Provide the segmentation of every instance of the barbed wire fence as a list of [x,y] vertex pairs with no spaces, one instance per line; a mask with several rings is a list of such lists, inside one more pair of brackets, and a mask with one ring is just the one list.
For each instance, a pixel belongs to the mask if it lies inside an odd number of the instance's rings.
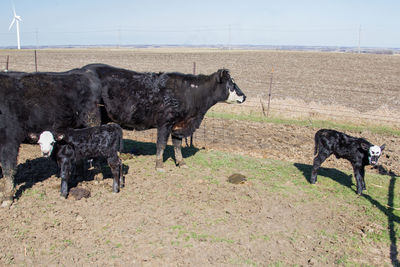
[[[289,103],[282,101],[274,102],[274,100],[287,98],[287,95],[280,92],[279,87],[284,87],[284,82],[278,82],[274,80],[274,69],[271,67],[271,73],[265,73],[266,80],[251,80],[243,79],[239,82],[244,82],[250,85],[263,88],[256,98],[248,99],[244,104],[236,105],[234,114],[243,115],[243,114],[258,117],[261,122],[263,117],[267,119],[277,114],[297,114],[297,117],[307,118],[311,121],[315,117],[322,116],[328,120],[338,117],[344,118],[350,120],[377,120],[399,128],[400,122],[400,118],[395,115],[386,115],[371,113],[358,114],[342,112],[323,107],[325,105],[315,107],[310,105],[304,105]],[[195,146],[210,147],[214,147],[216,144],[229,146],[236,145],[233,140],[238,140],[232,125],[229,119],[220,119],[206,116],[203,120],[198,130],[191,136],[184,140],[185,145],[191,147]],[[151,129],[144,131],[134,131],[129,135],[138,141],[154,142],[157,138],[157,134],[155,129]],[[24,63],[25,67],[37,72],[39,63],[37,51],[33,49],[32,63]],[[350,89],[341,89],[344,91],[353,94],[355,99],[360,94],[368,94],[374,96],[383,95],[379,92]],[[0,70],[9,71],[12,69],[13,63],[8,55],[0,59]],[[217,113],[232,113],[231,104],[224,107],[211,108],[211,111]],[[387,89],[384,96],[399,97],[398,90]],[[259,141],[245,137],[241,142],[252,143]],[[193,61],[193,74],[197,73],[198,64]],[[319,85],[321,88],[330,89],[328,85]],[[40,63],[40,66],[45,67],[45,64]]]

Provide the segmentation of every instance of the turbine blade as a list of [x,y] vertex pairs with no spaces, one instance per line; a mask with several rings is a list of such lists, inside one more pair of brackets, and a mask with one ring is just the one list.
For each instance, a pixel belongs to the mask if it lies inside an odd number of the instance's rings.
[[14,17],[9,27],[9,31],[10,30],[15,22],[15,18]]

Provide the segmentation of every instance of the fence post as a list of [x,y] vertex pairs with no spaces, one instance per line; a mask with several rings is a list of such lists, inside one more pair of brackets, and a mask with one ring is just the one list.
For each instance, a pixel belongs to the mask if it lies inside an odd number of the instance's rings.
[[9,56],[7,56],[6,62],[6,66],[5,70],[8,71],[9,65]]
[[263,116],[266,117],[265,109],[264,105],[262,101],[262,97],[260,97],[260,102],[262,110]]
[[34,50],[35,62],[35,72],[37,72],[38,71],[37,66],[37,50]]
[[273,68],[272,66],[271,73],[270,84],[269,88],[268,99],[267,114],[267,118],[269,116],[270,106],[271,97],[272,91],[273,73]]

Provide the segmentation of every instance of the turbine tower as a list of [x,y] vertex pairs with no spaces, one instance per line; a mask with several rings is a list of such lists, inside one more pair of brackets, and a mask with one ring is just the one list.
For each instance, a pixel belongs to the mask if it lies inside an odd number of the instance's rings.
[[19,22],[22,21],[21,17],[17,15],[15,10],[14,3],[13,6],[13,19],[9,27],[9,29],[10,31],[15,22],[16,23],[17,39],[17,45],[18,51],[20,48],[20,37],[19,26]]

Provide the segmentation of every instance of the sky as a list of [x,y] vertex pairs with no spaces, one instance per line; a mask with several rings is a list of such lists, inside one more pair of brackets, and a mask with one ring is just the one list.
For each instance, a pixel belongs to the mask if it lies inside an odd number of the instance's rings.
[[[166,1],[154,0],[111,0],[99,0],[95,1],[83,0],[13,0],[17,15],[21,16],[20,30],[21,46],[90,45],[230,45],[317,46],[338,46],[357,47],[360,41],[361,47],[400,48],[400,0],[281,0],[277,1],[261,0],[212,0],[192,1],[170,0]],[[12,0],[0,0],[0,47],[14,47],[17,43],[15,24],[9,32],[9,27],[13,17]]]

